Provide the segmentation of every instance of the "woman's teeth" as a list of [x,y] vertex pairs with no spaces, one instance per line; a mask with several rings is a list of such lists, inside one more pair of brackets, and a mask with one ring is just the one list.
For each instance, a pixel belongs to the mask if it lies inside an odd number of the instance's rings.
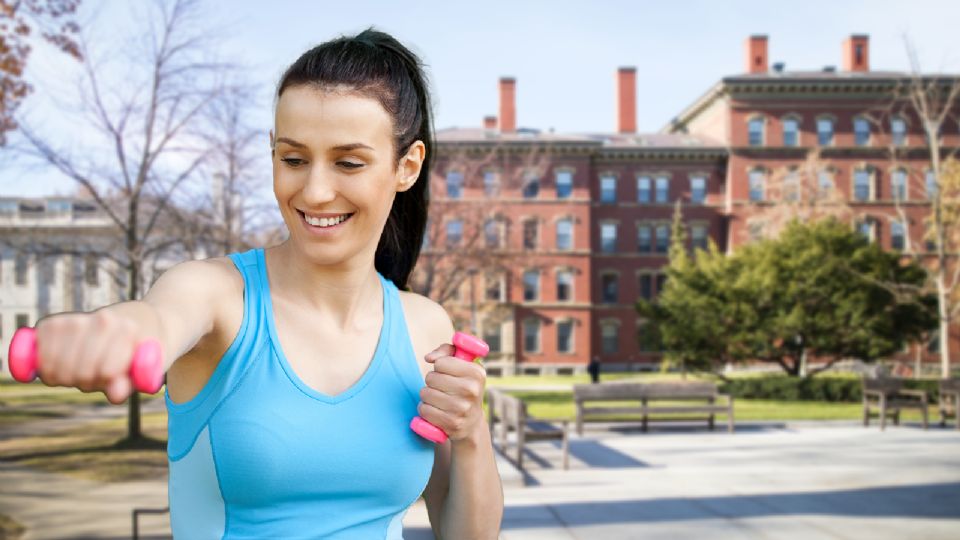
[[313,226],[320,227],[330,227],[341,223],[350,217],[351,214],[345,214],[332,218],[320,218],[314,217],[304,214],[304,218],[307,223]]

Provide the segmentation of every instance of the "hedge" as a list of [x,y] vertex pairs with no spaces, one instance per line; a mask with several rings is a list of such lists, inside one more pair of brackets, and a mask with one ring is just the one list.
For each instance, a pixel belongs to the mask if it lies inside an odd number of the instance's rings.
[[[737,398],[795,401],[858,402],[862,401],[861,383],[859,379],[823,376],[810,378],[802,378],[778,375],[772,376],[731,379],[720,384],[721,392],[730,394]],[[931,403],[936,403],[938,396],[938,380],[924,380],[906,379],[906,388],[926,390]]]

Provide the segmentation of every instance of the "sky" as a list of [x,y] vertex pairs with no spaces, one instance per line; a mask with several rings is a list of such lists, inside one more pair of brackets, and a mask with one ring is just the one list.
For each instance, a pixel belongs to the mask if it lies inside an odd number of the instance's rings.
[[[392,34],[419,54],[427,66],[432,86],[436,128],[479,126],[484,116],[498,114],[498,78],[508,75],[517,78],[517,126],[569,133],[615,131],[615,72],[620,65],[637,67],[637,121],[639,132],[656,131],[723,77],[744,72],[744,40],[751,34],[768,34],[770,63],[784,62],[787,70],[816,70],[841,63],[841,42],[851,34],[869,34],[871,70],[909,71],[905,40],[911,41],[923,72],[960,73],[960,47],[955,39],[960,1],[824,1],[788,2],[735,0],[727,1],[534,1],[432,2],[413,0],[398,2],[354,0],[350,1],[208,1],[203,23],[218,44],[216,53],[240,65],[245,78],[261,90],[257,103],[251,104],[250,123],[266,131],[272,123],[272,91],[281,73],[303,51],[326,40],[372,26]],[[48,132],[51,141],[69,148],[83,147],[85,125],[65,122],[57,110],[67,102],[79,67],[50,48],[39,45],[26,74],[37,90],[23,106],[25,116]],[[70,191],[72,184],[54,172],[0,149],[0,195],[39,196]],[[84,0],[80,20],[93,39],[106,43],[143,24],[143,9],[119,0]],[[123,55],[124,46],[114,44],[110,54]]]

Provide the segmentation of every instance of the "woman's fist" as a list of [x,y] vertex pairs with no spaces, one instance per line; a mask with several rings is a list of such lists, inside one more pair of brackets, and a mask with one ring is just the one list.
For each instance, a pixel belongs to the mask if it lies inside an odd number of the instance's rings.
[[421,402],[418,407],[419,415],[425,420],[444,431],[451,440],[455,442],[469,437],[484,430],[482,402],[486,377],[485,371],[480,365],[457,358],[453,355],[455,350],[452,344],[444,344],[425,356],[426,361],[434,364],[434,370],[425,376],[425,385],[420,392]]

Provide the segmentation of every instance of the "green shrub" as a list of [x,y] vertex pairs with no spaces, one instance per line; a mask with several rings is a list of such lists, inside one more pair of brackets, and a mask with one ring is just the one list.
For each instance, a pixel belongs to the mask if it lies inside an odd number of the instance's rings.
[[[861,381],[857,378],[829,376],[804,378],[776,375],[777,376],[750,377],[731,379],[721,385],[721,391],[738,398],[793,401],[856,402],[862,401]],[[926,390],[930,403],[936,402],[938,395],[938,380],[922,380],[906,379],[905,388]]]

